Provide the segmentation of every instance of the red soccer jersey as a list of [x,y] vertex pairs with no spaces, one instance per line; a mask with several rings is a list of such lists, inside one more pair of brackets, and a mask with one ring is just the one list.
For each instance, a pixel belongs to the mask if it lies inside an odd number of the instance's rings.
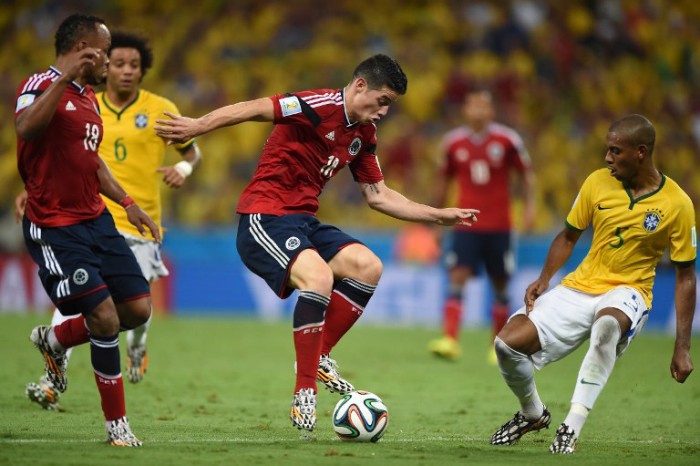
[[[17,141],[18,168],[28,194],[25,212],[29,220],[42,227],[55,227],[76,224],[99,216],[105,205],[99,194],[100,184],[97,174],[98,168],[98,148],[103,135],[102,121],[93,89],[89,87],[82,87],[72,82],[66,89],[59,101],[54,114],[48,126],[32,139],[26,140],[18,136]],[[60,76],[60,72],[52,67],[45,72],[31,76],[20,85],[17,92],[16,118]]]
[[328,180],[335,176],[339,170],[348,165],[356,182],[373,183],[383,180],[383,176],[375,154],[376,142],[376,125],[350,124],[346,113],[343,90],[320,89],[272,96],[275,115],[274,121],[275,125],[265,145],[253,178],[242,194],[236,211],[243,214],[258,213],[277,215],[296,213],[304,213],[315,215],[318,209],[318,198]]
[[515,169],[522,173],[531,166],[529,156],[521,138],[515,131],[501,124],[490,123],[483,133],[476,134],[466,127],[457,128],[446,134],[443,143],[446,156],[443,173],[446,179],[456,178],[458,189],[458,207],[479,209],[478,222],[468,229],[473,231],[492,232],[502,232],[511,230],[510,193],[510,170]]

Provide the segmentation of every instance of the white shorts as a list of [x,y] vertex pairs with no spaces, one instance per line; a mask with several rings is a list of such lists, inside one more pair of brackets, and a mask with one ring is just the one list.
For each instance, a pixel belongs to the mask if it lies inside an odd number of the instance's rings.
[[[640,292],[633,288],[624,286],[615,288],[603,294],[593,295],[559,285],[553,289],[539,297],[535,302],[533,310],[527,317],[533,322],[538,332],[541,350],[530,356],[536,368],[540,369],[549,363],[557,361],[569,354],[590,338],[591,329],[597,312],[605,308],[612,307],[620,310],[628,316],[632,323],[629,332],[621,337],[617,347],[617,357],[621,356],[633,339],[642,329],[647,320],[649,310]],[[525,306],[512,315],[526,315]]]
[[160,246],[157,242],[132,235],[119,232],[125,239],[128,245],[134,254],[145,278],[150,282],[156,281],[159,277],[168,276],[169,272],[163,263],[160,251]]

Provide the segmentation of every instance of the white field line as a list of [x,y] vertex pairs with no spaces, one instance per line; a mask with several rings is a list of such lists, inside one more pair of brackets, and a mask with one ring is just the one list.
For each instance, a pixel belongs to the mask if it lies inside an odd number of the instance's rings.
[[[145,444],[251,444],[268,444],[298,442],[304,442],[308,440],[283,437],[260,439],[234,437],[230,438],[206,438],[200,439],[184,438],[143,440]],[[402,438],[384,438],[378,444],[401,444],[414,443],[418,444],[435,442],[454,443],[470,443],[488,445],[490,439],[486,438],[456,437],[445,437],[438,436],[434,437]],[[681,441],[664,438],[643,440],[611,440],[600,438],[587,438],[586,443],[640,445],[653,444],[696,446],[700,445],[700,440],[694,441]],[[0,444],[90,444],[102,442],[103,438],[91,439],[51,439],[29,438],[0,438]],[[347,443],[332,437],[331,439],[319,439],[320,442],[339,442]]]

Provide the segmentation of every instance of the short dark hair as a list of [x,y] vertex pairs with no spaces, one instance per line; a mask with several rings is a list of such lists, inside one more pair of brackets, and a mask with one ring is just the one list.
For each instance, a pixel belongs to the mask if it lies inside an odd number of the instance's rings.
[[141,68],[142,76],[144,76],[153,64],[153,52],[148,40],[146,37],[132,32],[122,31],[114,31],[111,36],[111,45],[109,51],[111,56],[112,50],[116,48],[131,48],[135,49],[139,52],[141,61]]
[[55,48],[57,56],[68,53],[79,40],[83,38],[88,34],[96,32],[99,24],[106,24],[104,20],[96,16],[80,14],[73,14],[64,19],[57,29],[55,36]]
[[353,80],[362,77],[367,81],[369,87],[373,89],[380,89],[384,87],[388,87],[401,95],[405,94],[407,87],[407,77],[396,60],[384,54],[377,54],[364,60],[358,65],[353,73]]
[[626,143],[636,147],[640,145],[646,146],[650,156],[653,153],[656,136],[655,130],[653,125],[645,116],[638,114],[631,114],[623,117],[612,123],[609,128],[609,132],[618,132],[624,139]]

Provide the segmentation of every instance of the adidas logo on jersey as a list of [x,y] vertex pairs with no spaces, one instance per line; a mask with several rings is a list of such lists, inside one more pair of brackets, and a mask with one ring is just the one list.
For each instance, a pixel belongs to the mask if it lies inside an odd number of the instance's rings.
[[334,141],[335,139],[334,131],[331,131],[325,135],[325,138],[330,139],[328,140]]
[[69,100],[65,107],[65,110],[68,111],[73,111],[77,110],[74,104],[70,101]]

